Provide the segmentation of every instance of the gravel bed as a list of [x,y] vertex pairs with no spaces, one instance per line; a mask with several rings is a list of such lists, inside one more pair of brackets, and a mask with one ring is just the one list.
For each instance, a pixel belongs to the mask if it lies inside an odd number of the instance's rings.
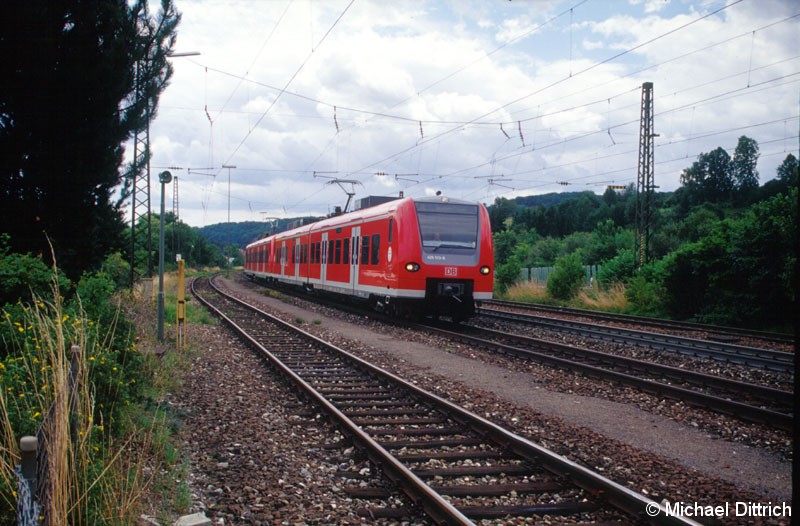
[[[682,330],[677,328],[659,327],[619,321],[603,321],[596,322],[605,325],[647,332],[666,334],[701,340],[713,340],[721,335],[731,339],[730,343],[757,348],[762,348],[790,353],[794,353],[796,348],[790,343],[782,343],[745,335],[729,334],[723,334],[718,331]],[[590,316],[573,315],[566,313],[556,313],[544,310],[529,309],[500,305],[492,305],[491,309],[518,313],[579,322],[584,323],[593,321]]]
[[793,375],[754,367],[689,356],[671,352],[651,349],[644,346],[629,345],[564,333],[532,326],[524,323],[500,322],[493,320],[477,318],[470,323],[477,327],[485,328],[527,336],[559,343],[661,364],[707,374],[789,391],[793,390]]
[[[192,511],[203,510],[219,524],[402,524],[391,520],[376,521],[358,516],[355,512],[376,502],[348,498],[342,487],[350,483],[336,473],[343,469],[372,478],[359,484],[384,484],[368,464],[351,460],[342,437],[317,415],[310,414],[273,373],[263,370],[251,351],[245,350],[224,328],[190,326],[188,335],[200,347],[180,393],[175,393],[171,402],[183,416],[183,451],[190,464],[190,486],[196,499]],[[770,431],[658,400],[631,390],[599,385],[598,382],[468,349],[425,335],[384,325],[298,300],[277,301],[266,296],[266,289],[256,288],[249,301],[275,314],[419,384],[584,465],[590,467],[635,490],[659,500],[714,505],[744,501],[764,502],[790,498],[785,476],[778,476],[778,482],[762,481],[742,473],[746,468],[718,467],[733,472],[722,478],[712,474],[715,470],[699,462],[688,462],[681,466],[672,459],[609,437],[589,427],[566,422],[558,415],[535,411],[527,404],[473,387],[458,374],[430,370],[398,355],[397,348],[418,341],[448,356],[459,356],[535,375],[543,389],[573,394],[582,392],[672,414],[679,421],[689,420],[688,428],[706,427],[706,421],[714,421],[722,436],[789,454],[786,436],[770,437]],[[225,279],[225,283],[243,293],[251,289],[252,285]],[[395,493],[384,505],[409,506],[403,497]],[[764,464],[749,467],[754,471],[775,469]],[[719,440],[720,449],[728,449],[731,442]]]
[[[181,391],[172,395],[168,401],[181,421],[182,454],[189,462],[189,483],[193,500],[191,512],[204,512],[216,524],[290,525],[313,524],[401,524],[395,521],[368,520],[357,516],[357,511],[368,506],[411,506],[399,494],[382,503],[351,498],[343,491],[347,484],[389,487],[367,462],[353,460],[353,450],[338,431],[294,395],[288,384],[265,365],[265,361],[243,345],[226,329],[216,326],[191,325],[187,331],[190,341],[199,348],[185,377]],[[339,475],[343,470],[363,479],[354,483]]]

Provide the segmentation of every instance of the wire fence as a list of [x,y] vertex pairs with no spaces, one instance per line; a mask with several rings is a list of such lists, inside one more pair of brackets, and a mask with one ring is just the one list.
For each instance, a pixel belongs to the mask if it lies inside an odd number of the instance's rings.
[[[547,282],[551,273],[554,271],[554,267],[550,266],[545,267],[532,267],[520,269],[519,281],[537,281],[543,283]],[[587,285],[592,283],[600,269],[600,265],[584,265],[586,276]]]

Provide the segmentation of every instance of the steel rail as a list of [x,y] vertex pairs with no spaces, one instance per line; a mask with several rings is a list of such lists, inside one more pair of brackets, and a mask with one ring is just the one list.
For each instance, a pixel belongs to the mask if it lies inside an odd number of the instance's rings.
[[615,342],[644,346],[654,349],[688,355],[708,358],[723,362],[751,366],[784,373],[791,373],[794,369],[794,355],[790,353],[757,348],[648,332],[616,327],[602,326],[586,323],[504,311],[490,311],[482,308],[477,310],[481,317],[516,321],[560,332],[565,332]]
[[483,301],[483,305],[490,306],[494,305],[527,310],[535,310],[560,314],[571,315],[612,322],[629,323],[672,330],[690,330],[688,331],[714,333],[724,338],[733,336],[738,337],[749,337],[785,344],[794,344],[794,338],[790,335],[779,333],[755,330],[736,327],[697,323],[691,322],[605,312],[540,304],[492,299]]
[[[400,386],[426,402],[444,410],[458,422],[525,459],[542,463],[550,472],[567,476],[576,484],[636,518],[653,524],[676,525],[698,525],[694,520],[673,515],[662,505],[588,469],[504,429],[480,416],[454,404],[313,335],[278,319],[250,304],[216,289],[217,293],[247,309],[330,350],[356,364],[359,368],[388,379],[395,385]],[[192,291],[200,301],[219,317],[247,342],[261,353],[299,387],[322,406],[330,416],[340,423],[350,436],[366,450],[370,459],[382,466],[410,498],[421,505],[438,524],[473,524],[470,520],[393,456],[358,425],[351,420],[331,402],[225,314],[197,293],[193,281]]]
[[[267,359],[307,395],[317,402],[343,429],[355,442],[360,444],[371,460],[385,469],[393,481],[400,486],[412,500],[421,505],[425,510],[437,523],[469,526],[474,524],[446,500],[400,462],[320,393],[241,327],[232,319],[196,291],[194,280],[192,284],[192,293],[210,310],[221,319],[238,335]],[[219,294],[249,310],[259,313],[271,322],[289,331],[301,334],[306,338],[324,347],[335,349],[337,353],[355,357],[344,351],[245,302],[221,291],[209,280],[209,284]]]
[[[793,428],[793,416],[788,414],[648,379],[590,364],[574,361],[578,357],[606,363],[623,364],[630,369],[647,371],[655,375],[673,378],[682,374],[684,380],[691,379],[693,383],[699,384],[706,380],[708,386],[713,384],[730,389],[742,388],[746,385],[760,397],[767,398],[772,394],[782,400],[785,406],[791,407],[793,403],[793,393],[761,386],[751,386],[722,378],[683,370],[649,362],[614,356],[609,354],[544,340],[481,329],[500,338],[513,338],[538,350],[518,347],[430,325],[420,325],[424,330],[436,332],[446,338],[516,356],[565,369],[577,371],[597,378],[616,381],[651,393],[684,401],[693,405],[714,410],[750,421],[788,430]],[[552,351],[568,357],[553,356]]]

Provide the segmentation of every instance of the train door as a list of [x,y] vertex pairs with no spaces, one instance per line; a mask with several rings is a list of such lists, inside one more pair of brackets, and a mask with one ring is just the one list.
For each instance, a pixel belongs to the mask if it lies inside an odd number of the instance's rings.
[[352,228],[350,236],[350,274],[349,283],[351,291],[358,296],[359,268],[359,250],[358,248],[361,230],[359,225]]
[[327,277],[328,249],[327,251],[328,241],[328,233],[323,231],[321,239],[321,245],[320,254],[321,258],[320,269],[320,280],[322,285],[326,284]]
[[279,264],[278,275],[282,277],[286,274],[285,269],[286,264],[287,260],[286,255],[287,257],[286,250],[286,241],[281,239],[279,251],[280,257]]
[[300,271],[302,256],[301,250],[302,246],[299,238],[295,238],[294,242],[293,251],[293,275],[295,279],[300,280]]

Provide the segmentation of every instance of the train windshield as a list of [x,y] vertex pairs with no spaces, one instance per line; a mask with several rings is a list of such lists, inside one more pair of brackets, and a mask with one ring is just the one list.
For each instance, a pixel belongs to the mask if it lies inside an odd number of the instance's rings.
[[436,203],[416,202],[418,220],[423,247],[436,250],[443,249],[476,249],[478,240],[478,206],[470,204]]

